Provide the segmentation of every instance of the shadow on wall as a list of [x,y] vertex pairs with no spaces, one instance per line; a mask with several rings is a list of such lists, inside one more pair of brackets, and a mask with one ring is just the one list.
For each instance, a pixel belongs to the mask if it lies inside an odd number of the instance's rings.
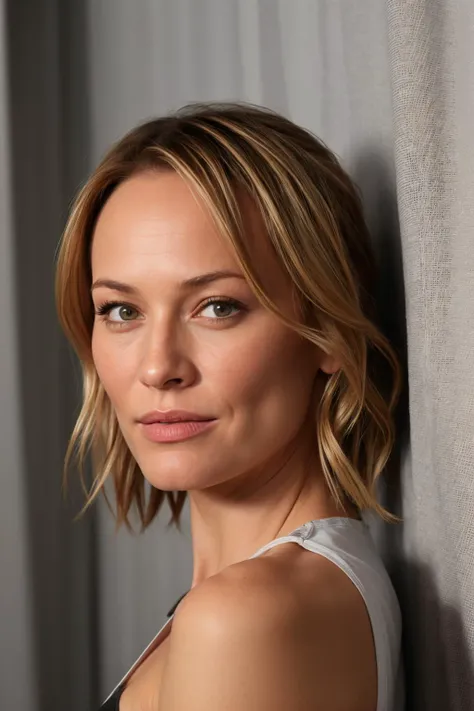
[[[404,621],[404,650],[407,684],[407,711],[418,711],[426,709],[430,711],[470,710],[474,708],[474,677],[468,643],[460,613],[452,605],[444,603],[439,595],[433,570],[426,564],[405,559],[398,562],[398,566],[403,570],[403,579],[400,592]],[[455,670],[452,667],[451,655],[446,652],[455,647],[458,651]]]
[[[467,638],[459,611],[442,601],[437,589],[435,572],[428,562],[414,558],[411,532],[411,522],[409,518],[399,524],[374,523],[374,535],[399,598],[403,620],[403,650],[406,684],[406,711],[444,711],[474,708],[474,676]],[[404,387],[395,416],[397,431],[397,439],[380,487],[381,500],[390,511],[403,518],[404,510],[404,480],[408,492],[411,475],[409,392],[407,358],[406,312],[402,252],[396,193],[394,166],[370,146],[354,162],[352,175],[363,194],[367,219],[373,240],[380,271],[377,301],[380,305],[378,325],[394,346],[401,360],[404,373]],[[455,671],[449,667],[450,663],[446,650],[455,646],[459,651]],[[454,686],[450,679],[459,679],[461,674],[465,674],[461,684]],[[407,506],[408,511],[415,511],[415,507]]]
[[[390,511],[402,517],[402,494],[403,460],[409,449],[409,421],[406,313],[403,266],[394,169],[385,157],[372,148],[368,147],[355,160],[352,175],[362,192],[366,217],[371,235],[379,271],[379,277],[375,295],[377,306],[377,325],[393,346],[401,363],[403,378],[403,387],[395,414],[396,441],[381,484],[381,498]],[[380,535],[385,531],[390,533],[390,543],[396,542],[395,550],[401,549],[401,537],[403,533],[403,523],[395,526],[384,527]]]

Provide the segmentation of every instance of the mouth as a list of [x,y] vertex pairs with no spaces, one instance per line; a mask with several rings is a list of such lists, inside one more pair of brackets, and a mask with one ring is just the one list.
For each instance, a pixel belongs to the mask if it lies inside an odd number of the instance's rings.
[[168,420],[162,421],[157,421],[147,424],[141,423],[141,428],[145,436],[151,441],[157,443],[168,443],[179,442],[202,435],[212,428],[218,419],[202,419],[200,420],[178,420],[172,421]]
[[155,422],[151,423],[145,423],[148,424],[155,424],[172,425],[180,423],[189,422],[207,422],[214,421],[215,418],[209,418],[207,419],[198,419],[200,420],[189,419],[177,420],[179,419],[173,420],[156,420]]
[[190,411],[176,409],[172,410],[160,411],[158,408],[142,416],[138,421],[145,425],[148,425],[156,423],[165,424],[171,424],[179,422],[210,421],[214,419],[213,417]]

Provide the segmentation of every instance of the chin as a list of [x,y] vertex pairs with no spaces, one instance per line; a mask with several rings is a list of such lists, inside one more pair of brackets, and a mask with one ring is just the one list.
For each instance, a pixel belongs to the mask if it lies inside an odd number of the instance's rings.
[[143,472],[145,478],[151,486],[159,490],[168,492],[177,491],[188,491],[198,489],[203,489],[212,484],[212,482],[204,481],[203,477],[188,475],[181,475],[172,473],[168,474],[162,471],[158,473],[155,471],[149,475],[145,472]]
[[135,457],[142,473],[151,486],[164,491],[186,491],[192,489],[200,489],[212,485],[212,475],[207,467],[203,469],[202,462],[207,460],[202,455],[198,457],[189,451],[177,450],[173,449],[167,452],[163,451]]

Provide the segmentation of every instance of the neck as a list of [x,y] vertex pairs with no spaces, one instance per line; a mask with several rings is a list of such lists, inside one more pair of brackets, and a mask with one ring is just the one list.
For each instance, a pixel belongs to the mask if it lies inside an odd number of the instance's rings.
[[239,478],[206,489],[189,492],[194,565],[192,587],[232,564],[247,559],[262,546],[274,539],[286,535],[307,521],[335,516],[357,517],[356,509],[348,504],[343,510],[335,504],[324,478],[318,456],[308,448],[278,454],[279,466],[269,462],[257,472],[253,471]]

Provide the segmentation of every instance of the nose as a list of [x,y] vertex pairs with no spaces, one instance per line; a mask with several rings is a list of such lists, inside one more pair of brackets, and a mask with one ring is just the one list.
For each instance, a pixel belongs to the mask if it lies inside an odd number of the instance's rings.
[[191,356],[189,343],[186,343],[186,338],[175,324],[160,324],[154,326],[147,335],[142,345],[143,349],[140,365],[139,379],[146,387],[163,390],[188,387],[194,383],[198,373]]

